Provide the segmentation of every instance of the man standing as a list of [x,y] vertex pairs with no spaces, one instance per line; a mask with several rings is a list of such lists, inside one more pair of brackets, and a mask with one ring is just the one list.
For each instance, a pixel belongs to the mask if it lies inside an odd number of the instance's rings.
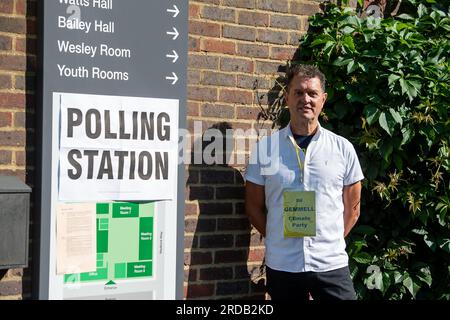
[[307,300],[310,294],[316,300],[355,300],[356,296],[348,267],[348,256],[345,250],[345,237],[356,223],[360,212],[361,181],[364,177],[354,148],[349,141],[320,126],[318,119],[327,97],[325,90],[325,77],[316,67],[309,65],[295,65],[288,71],[285,98],[290,114],[290,123],[283,129],[259,141],[252,153],[246,173],[246,187],[245,208],[250,221],[257,230],[265,237],[267,290],[273,300],[286,299]]

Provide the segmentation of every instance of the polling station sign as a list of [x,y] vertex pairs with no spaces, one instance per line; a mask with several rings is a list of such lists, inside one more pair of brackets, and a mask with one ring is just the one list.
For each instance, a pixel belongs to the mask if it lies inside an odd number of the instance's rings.
[[124,200],[132,201],[147,200],[170,200],[174,198],[174,185],[177,173],[178,127],[178,100],[134,97],[63,93],[53,93],[53,105],[60,110],[59,187],[59,201]]

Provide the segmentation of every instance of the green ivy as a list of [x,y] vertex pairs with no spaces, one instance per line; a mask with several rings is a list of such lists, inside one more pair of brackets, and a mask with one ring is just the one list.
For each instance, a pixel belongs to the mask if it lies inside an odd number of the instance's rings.
[[[450,299],[450,176],[450,122],[449,118],[450,92],[450,72],[448,59],[450,50],[450,17],[448,1],[420,0],[408,0],[404,10],[396,16],[384,18],[361,17],[351,8],[329,4],[325,12],[314,15],[309,20],[310,30],[300,41],[299,58],[289,63],[308,63],[317,65],[326,76],[329,99],[322,114],[321,123],[333,131],[346,137],[355,145],[365,174],[360,221],[347,239],[351,271],[358,297],[362,299]],[[278,99],[265,112],[279,125],[285,125],[289,118],[282,96]]]

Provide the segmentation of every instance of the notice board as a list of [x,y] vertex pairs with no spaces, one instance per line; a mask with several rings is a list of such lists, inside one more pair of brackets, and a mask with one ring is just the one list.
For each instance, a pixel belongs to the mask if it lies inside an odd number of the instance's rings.
[[[184,166],[178,162],[178,131],[186,125],[186,97],[188,26],[188,0],[48,0],[39,2],[41,28],[39,133],[40,140],[38,193],[37,204],[39,232],[37,237],[39,274],[36,296],[41,299],[181,299],[183,279],[184,181]],[[75,264],[78,255],[88,258],[89,263]],[[76,212],[79,207],[85,208],[83,212]]]

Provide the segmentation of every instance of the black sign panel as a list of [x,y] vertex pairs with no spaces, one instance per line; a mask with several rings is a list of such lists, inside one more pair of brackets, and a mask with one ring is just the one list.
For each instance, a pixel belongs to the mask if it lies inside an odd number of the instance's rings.
[[[185,128],[186,102],[188,26],[188,0],[47,0],[40,2],[41,40],[41,79],[40,134],[41,146],[39,159],[41,176],[38,187],[39,193],[37,203],[40,214],[39,239],[39,284],[36,296],[44,299],[53,297],[52,275],[54,271],[54,207],[58,200],[57,171],[54,166],[59,147],[55,143],[55,107],[53,103],[53,93],[57,92],[83,94],[170,99],[179,100],[179,128]],[[177,268],[182,279],[184,187],[180,182],[184,181],[184,166],[180,165],[178,172],[178,199],[174,199],[178,208],[177,228],[179,235],[177,245]],[[177,298],[181,298],[182,280],[177,282]]]

